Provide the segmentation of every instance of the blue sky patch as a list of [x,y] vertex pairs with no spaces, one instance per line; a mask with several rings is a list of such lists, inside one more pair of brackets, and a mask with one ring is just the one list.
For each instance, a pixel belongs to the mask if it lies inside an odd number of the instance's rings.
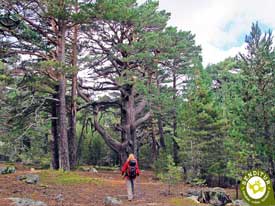
[[[245,36],[249,34],[250,30],[246,31],[245,31],[240,34],[236,38],[234,41],[235,42],[224,42],[223,45],[217,47],[225,51],[228,50],[233,47],[240,47],[245,41]],[[222,29],[224,32],[228,33],[233,30],[236,25],[236,21],[232,20],[225,24],[225,25]],[[267,32],[271,29],[272,31],[272,28],[266,24],[259,21],[258,20],[258,24],[261,29],[262,33]],[[252,26],[252,21],[251,24]],[[250,26],[249,29],[251,28]]]

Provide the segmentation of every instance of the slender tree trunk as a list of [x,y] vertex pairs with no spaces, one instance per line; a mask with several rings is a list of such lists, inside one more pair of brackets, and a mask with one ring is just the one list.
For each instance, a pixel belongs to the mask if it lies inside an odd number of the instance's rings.
[[174,104],[173,113],[173,157],[175,164],[177,164],[179,163],[179,159],[178,154],[179,147],[175,139],[177,136],[177,122],[176,105],[176,100],[177,96],[176,95],[177,91],[176,84],[176,74],[174,70],[173,72],[173,100]]
[[153,118],[150,119],[152,132],[151,134],[152,136],[152,159],[155,160],[157,159],[157,153],[158,155],[157,146],[157,142],[156,138],[155,129],[154,125]]
[[77,148],[77,161],[79,165],[80,160],[82,157],[82,147],[84,136],[84,131],[86,124],[86,114],[83,121],[83,122],[80,136],[78,141]]
[[[50,142],[51,154],[51,161],[52,169],[59,169],[59,147],[58,122],[57,112],[58,106],[56,101],[53,101],[52,103],[51,114],[52,112],[51,128],[52,138]],[[54,95],[53,97],[54,99],[57,98],[57,95]],[[55,89],[58,90],[58,89],[59,88]]]
[[158,126],[160,141],[160,147],[165,150],[166,148],[164,137],[163,127],[163,123],[161,117],[162,116],[158,116]]
[[[77,164],[77,144],[76,140],[77,136],[76,131],[76,121],[77,105],[76,101],[77,95],[77,71],[74,71],[73,74],[72,79],[71,98],[70,118],[70,131],[68,140],[69,144],[69,150],[70,168],[74,170]],[[78,26],[75,26],[73,32],[72,61],[72,65],[73,67],[77,67],[77,46],[78,30]]]
[[[68,147],[67,125],[67,121],[66,102],[66,78],[64,73],[66,72],[60,70],[59,75],[59,128],[60,132],[59,157],[59,165],[60,169],[62,169],[66,171],[70,170],[69,154]],[[58,43],[57,48],[57,58],[60,63],[62,63],[61,66],[64,66],[65,62],[65,36],[66,30],[65,23],[61,20],[59,23]],[[60,69],[63,70],[63,68]]]
[[[166,148],[164,137],[163,127],[162,116],[162,112],[161,105],[158,106],[159,112],[159,114],[157,118],[158,127],[160,142],[160,147],[165,150]],[[159,79],[157,79],[157,85],[158,93],[160,96],[160,86]]]

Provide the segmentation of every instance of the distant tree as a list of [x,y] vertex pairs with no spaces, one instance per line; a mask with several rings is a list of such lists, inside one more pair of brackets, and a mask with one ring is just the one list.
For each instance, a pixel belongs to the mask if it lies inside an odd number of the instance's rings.
[[251,151],[251,147],[249,142],[245,139],[245,133],[244,129],[246,124],[244,120],[241,115],[243,110],[244,104],[242,97],[241,98],[242,84],[241,65],[236,58],[228,58],[223,61],[216,64],[207,66],[206,70],[210,77],[212,82],[212,90],[213,96],[215,103],[220,110],[220,114],[223,118],[227,119],[227,126],[228,137],[225,142],[225,151],[228,160],[227,163],[225,176],[232,177],[236,180],[236,185],[242,176],[244,171],[248,169],[248,160],[251,155],[255,156],[255,152]]
[[227,156],[225,148],[225,143],[227,136],[227,122],[225,118],[223,118],[215,103],[211,89],[211,82],[205,71],[197,69],[194,74],[194,82],[190,87],[186,98],[182,103],[179,112],[178,123],[180,126],[178,130],[179,135],[178,142],[179,142],[182,160],[182,164],[186,171],[189,179],[196,178],[206,178],[207,175],[219,175],[223,174],[225,169],[227,160],[226,159]]
[[171,155],[168,155],[167,158],[166,167],[163,171],[158,174],[158,176],[161,180],[162,181],[168,184],[168,193],[170,196],[171,192],[171,186],[176,184],[180,182],[181,179],[182,181],[182,173],[180,169],[180,167],[176,166]]
[[[245,54],[240,54],[241,71],[242,79],[242,87],[241,94],[244,104],[242,115],[246,123],[245,128],[246,139],[252,144],[260,158],[266,164],[264,165],[269,172],[271,176],[275,177],[274,152],[274,136],[275,132],[274,127],[275,123],[274,119],[275,103],[274,98],[275,92],[275,80],[274,76],[275,72],[275,51],[273,45],[273,36],[271,30],[263,34],[257,22],[252,24],[250,35],[247,35],[245,41],[247,45]],[[255,158],[251,157],[252,165],[255,166]]]
[[[176,164],[179,163],[179,159],[178,154],[179,147],[175,139],[177,138],[177,106],[179,102],[178,97],[182,95],[186,87],[190,73],[194,68],[194,66],[201,62],[200,51],[201,53],[201,48],[195,44],[195,36],[189,31],[185,31],[177,30],[177,28],[172,27],[168,27],[163,33],[163,39],[164,45],[158,49],[159,65],[159,69],[157,75],[157,85],[158,89],[162,94],[160,97],[160,108],[163,108],[163,113],[162,110],[157,112],[158,116],[158,125],[161,133],[163,130],[162,125],[164,123],[172,128],[173,158]],[[167,88],[167,84],[171,84],[170,87]],[[172,103],[170,98],[173,99]],[[162,97],[166,96],[166,98]]]

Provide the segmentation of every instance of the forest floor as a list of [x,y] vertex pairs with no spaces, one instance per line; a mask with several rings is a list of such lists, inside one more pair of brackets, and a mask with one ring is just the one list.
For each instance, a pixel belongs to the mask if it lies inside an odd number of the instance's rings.
[[[0,175],[0,206],[10,206],[11,204],[7,198],[15,197],[24,198],[28,198],[39,201],[43,201],[50,206],[103,206],[103,199],[107,196],[117,197],[123,201],[123,206],[181,206],[204,205],[202,204],[195,204],[186,199],[184,199],[182,195],[189,189],[196,190],[200,190],[200,188],[184,184],[179,184],[172,187],[172,195],[167,195],[167,185],[164,184],[154,179],[153,173],[149,171],[143,171],[141,176],[136,180],[136,193],[137,197],[131,202],[127,201],[125,181],[122,178],[119,171],[99,171],[97,173],[78,171],[64,173],[56,171],[44,170],[38,170],[32,171],[28,168],[16,164],[17,171],[14,174]],[[40,179],[39,183],[33,185],[17,180],[17,177],[21,175],[30,174],[39,174]],[[234,190],[230,189],[226,190],[228,194],[234,196]]]

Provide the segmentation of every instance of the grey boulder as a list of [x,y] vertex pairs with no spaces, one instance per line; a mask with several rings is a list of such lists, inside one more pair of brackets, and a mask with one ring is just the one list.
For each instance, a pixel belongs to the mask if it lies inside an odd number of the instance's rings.
[[25,174],[27,175],[18,176],[17,178],[18,180],[26,182],[28,184],[37,184],[39,181],[40,180],[39,175],[35,174]]
[[235,200],[231,203],[225,205],[227,206],[249,206],[249,204],[242,200]]
[[201,191],[199,196],[198,199],[199,202],[209,204],[216,206],[223,206],[227,204],[232,202],[228,195],[226,194],[224,189],[220,188],[216,187],[218,188],[209,188],[202,190]]
[[122,201],[118,199],[113,197],[108,196],[106,197],[105,197],[104,201],[104,205],[107,206],[115,206],[122,205]]
[[7,198],[13,202],[15,206],[47,206],[47,204],[43,202],[39,201],[35,201],[31,199],[25,198]]

